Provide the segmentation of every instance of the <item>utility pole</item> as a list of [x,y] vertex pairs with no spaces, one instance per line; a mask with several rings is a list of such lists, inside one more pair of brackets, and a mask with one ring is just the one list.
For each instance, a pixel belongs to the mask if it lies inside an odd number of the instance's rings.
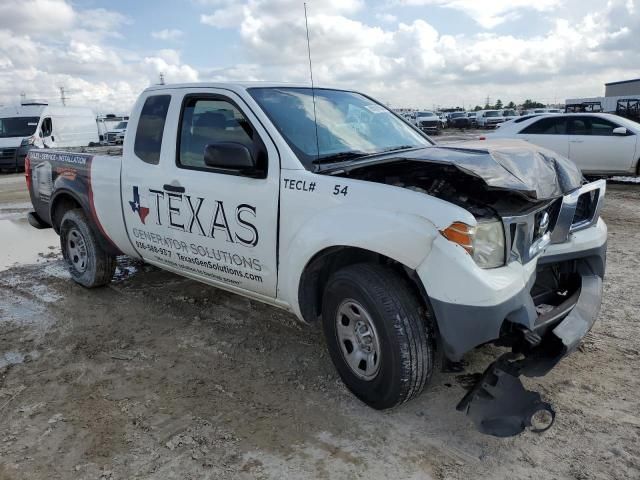
[[65,89],[64,86],[60,86],[59,88],[60,94],[60,99],[63,107],[66,106],[66,102],[68,98],[65,93]]
[[491,99],[489,95],[487,95],[486,100],[486,101],[485,105],[487,106],[491,106],[491,102],[490,104]]

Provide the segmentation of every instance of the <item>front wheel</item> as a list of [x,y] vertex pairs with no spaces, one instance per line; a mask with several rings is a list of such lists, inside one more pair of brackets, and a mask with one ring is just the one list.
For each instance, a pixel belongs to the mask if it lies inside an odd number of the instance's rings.
[[81,209],[76,209],[65,212],[60,225],[60,234],[61,248],[64,258],[68,264],[70,274],[74,281],[88,288],[92,288],[108,284],[112,279],[116,266],[116,259],[102,248],[85,215]]
[[419,394],[430,379],[433,367],[434,358],[430,326],[430,318],[405,278],[389,268],[371,264],[358,264],[341,269],[330,278],[323,297],[323,328],[331,358],[345,385],[361,400],[375,409],[390,408],[407,401]]

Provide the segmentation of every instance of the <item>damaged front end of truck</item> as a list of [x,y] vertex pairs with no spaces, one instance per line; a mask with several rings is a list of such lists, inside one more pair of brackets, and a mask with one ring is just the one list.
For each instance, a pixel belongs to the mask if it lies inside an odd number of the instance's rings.
[[[434,298],[426,287],[427,298],[436,320],[440,343],[446,358],[455,362],[473,348],[489,343],[510,349],[489,366],[456,407],[468,414],[481,432],[500,437],[515,435],[527,428],[540,432],[550,427],[555,417],[554,408],[538,394],[525,389],[519,377],[539,377],[548,373],[564,357],[574,351],[593,325],[599,312],[606,259],[606,225],[599,219],[606,187],[605,180],[587,183],[573,163],[551,152],[519,142],[490,145],[484,142],[456,147],[435,147],[399,152],[341,167],[331,174],[401,187],[427,194],[455,204],[471,212],[479,222],[487,219],[500,220],[504,234],[504,261],[501,267],[508,270],[511,264],[522,265],[520,279],[522,285],[507,298],[495,303],[466,304],[463,298],[452,299]],[[497,270],[476,271],[479,278],[486,274],[499,277]],[[438,266],[425,265],[419,276]]]

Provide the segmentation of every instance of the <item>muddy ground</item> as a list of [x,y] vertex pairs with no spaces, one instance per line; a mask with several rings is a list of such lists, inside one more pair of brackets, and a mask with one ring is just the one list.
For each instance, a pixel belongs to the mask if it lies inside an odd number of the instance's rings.
[[[602,315],[580,349],[542,380],[526,382],[555,404],[557,419],[551,430],[543,434],[526,433],[506,440],[477,434],[468,418],[453,409],[465,391],[467,375],[482,371],[498,351],[489,346],[469,354],[466,374],[437,374],[425,394],[394,411],[378,412],[365,407],[344,388],[332,366],[319,329],[300,326],[293,317],[276,309],[122,258],[116,279],[109,287],[87,291],[70,280],[53,239],[34,229],[29,234],[39,240],[37,264],[16,266],[0,272],[0,479],[353,479],[640,479],[640,336],[638,278],[640,263],[640,185],[610,185],[604,215],[610,229],[609,260]],[[14,205],[26,201],[21,177],[0,176],[0,201]],[[4,249],[21,249],[21,242],[15,238]],[[0,218],[16,220],[13,212],[0,211]]]

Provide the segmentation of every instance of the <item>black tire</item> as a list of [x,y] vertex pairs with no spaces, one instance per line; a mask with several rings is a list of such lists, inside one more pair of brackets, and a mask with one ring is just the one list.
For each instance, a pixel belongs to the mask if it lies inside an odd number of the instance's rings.
[[[419,395],[430,379],[434,363],[434,352],[430,325],[431,319],[406,279],[391,269],[372,264],[356,264],[340,270],[331,276],[324,293],[322,315],[324,333],[332,361],[343,381],[350,391],[366,404],[376,409],[387,409],[405,402]],[[363,307],[366,311],[358,313],[370,319],[378,339],[380,353],[377,372],[373,378],[363,379],[361,375],[365,372],[366,363],[358,376],[346,360],[343,350],[348,351],[348,340],[339,340],[338,312],[351,305],[354,300],[358,308]],[[340,316],[340,322],[344,326],[345,316]]]
[[65,212],[60,225],[60,239],[63,256],[67,262],[69,271],[74,281],[88,288],[103,286],[111,282],[116,266],[116,258],[105,251],[100,244],[82,209],[75,209]]

